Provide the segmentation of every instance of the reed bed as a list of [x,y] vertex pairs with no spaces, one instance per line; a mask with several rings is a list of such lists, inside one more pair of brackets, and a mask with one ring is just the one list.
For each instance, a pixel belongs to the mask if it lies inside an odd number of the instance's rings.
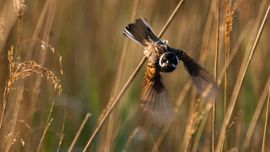
[[173,0],[165,2],[160,0],[151,0],[147,1],[137,0],[130,1],[118,0],[111,1],[99,0],[68,0],[64,2],[55,0],[30,1],[18,0],[0,0],[0,117],[0,151],[103,151],[108,152],[117,151],[141,151],[136,144],[144,134],[140,132],[139,119],[143,117],[139,112],[139,101],[142,87],[146,58],[143,53],[143,48],[124,37],[122,33],[125,26],[139,17],[144,17],[149,21],[158,36],[169,41],[170,46],[182,49],[195,59],[207,69],[217,83],[219,90],[218,94],[210,102],[197,92],[182,64],[172,73],[162,73],[171,103],[174,107],[174,120],[153,133],[149,141],[144,141],[148,151],[193,151],[216,151],[270,151],[269,113],[270,63],[268,62],[270,45],[269,41],[270,23],[269,19],[270,1],[266,0],[259,2],[255,0],[245,1],[241,0],[235,1],[230,0],[198,1]]

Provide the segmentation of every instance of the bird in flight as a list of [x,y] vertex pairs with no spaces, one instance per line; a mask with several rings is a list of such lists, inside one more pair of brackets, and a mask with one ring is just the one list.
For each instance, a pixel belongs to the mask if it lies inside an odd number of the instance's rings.
[[148,114],[145,116],[147,117],[156,124],[161,125],[167,124],[167,122],[172,120],[173,111],[168,98],[167,91],[162,81],[161,72],[173,72],[177,67],[180,61],[182,61],[186,70],[191,78],[191,80],[203,97],[207,98],[214,97],[217,92],[217,85],[213,80],[208,72],[198,63],[187,54],[187,53],[180,49],[173,48],[168,45],[168,41],[162,40],[155,35],[151,27],[147,21],[143,18],[139,18],[133,23],[128,24],[128,26],[124,28],[123,34],[130,39],[144,47],[144,53],[148,60],[144,80],[144,85],[142,90],[142,94],[140,99],[141,103],[141,109]]

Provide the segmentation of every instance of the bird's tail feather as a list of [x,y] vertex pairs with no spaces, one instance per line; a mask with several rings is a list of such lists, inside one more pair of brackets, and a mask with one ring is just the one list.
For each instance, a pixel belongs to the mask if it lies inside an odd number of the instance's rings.
[[149,24],[145,19],[141,18],[140,19],[136,19],[135,23],[132,23],[130,24],[124,29],[123,34],[132,40],[144,46],[146,45],[146,41],[147,42],[155,41],[153,42],[159,41],[159,39],[153,32],[150,25]]

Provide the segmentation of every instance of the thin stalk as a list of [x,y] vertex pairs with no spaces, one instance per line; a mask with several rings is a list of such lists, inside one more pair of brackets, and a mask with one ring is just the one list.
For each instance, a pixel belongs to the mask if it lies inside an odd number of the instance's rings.
[[92,114],[88,113],[85,115],[85,117],[78,130],[73,140],[72,141],[72,142],[68,149],[68,152],[71,152],[72,151],[74,146],[80,135],[86,123],[91,115]]
[[243,146],[243,150],[247,150],[248,146],[249,147],[251,140],[251,138],[254,132],[254,130],[260,116],[262,110],[264,106],[266,97],[267,97],[268,89],[270,86],[270,76],[269,74],[268,79],[264,88],[259,98],[259,100],[254,113],[252,117],[251,122],[247,131],[246,135],[244,139]]
[[155,142],[155,144],[152,149],[152,152],[153,152],[157,149],[158,149],[161,143],[165,137],[167,133],[171,126],[171,123],[167,125],[161,132],[158,138]]
[[15,56],[17,56],[17,52],[19,51],[19,44],[21,43],[22,35],[22,26],[23,18],[22,17],[24,16],[19,16],[18,14],[17,20],[18,24],[17,29],[17,46],[15,50]]
[[269,107],[270,93],[270,88],[268,88],[268,96],[266,108],[265,118],[264,131],[263,135],[262,148],[261,152],[264,152],[265,150],[264,151],[265,147],[266,135],[267,129],[268,117]]
[[66,119],[67,115],[67,100],[65,95],[65,103],[64,116],[63,120],[62,125],[60,136],[60,138],[57,149],[57,152],[59,152],[61,146],[64,138],[65,136],[64,132],[65,128]]
[[202,119],[197,132],[194,140],[194,144],[192,148],[192,152],[197,152],[198,150],[199,145],[202,134],[206,124],[206,122],[208,118],[209,113],[207,112],[203,118]]
[[51,118],[48,122],[44,130],[41,138],[38,145],[36,152],[37,152],[41,151],[41,147],[46,134],[53,120],[53,118]]
[[[218,64],[219,48],[219,26],[220,26],[219,24],[220,8],[219,0],[217,0],[216,13],[217,14],[216,19],[216,43],[215,56],[214,73],[214,78],[217,84],[217,80]],[[212,124],[211,122],[212,134],[211,138],[212,140],[212,152],[214,152],[215,148],[215,124],[216,108],[216,104],[217,98],[215,95],[215,101],[213,102],[212,111]]]
[[51,104],[51,106],[50,111],[48,115],[47,124],[43,132],[42,136],[40,140],[37,148],[36,151],[37,152],[41,151],[42,145],[43,142],[47,132],[53,120],[54,119],[50,117],[52,117],[52,113],[54,108],[54,102],[55,102],[54,100]]
[[67,111],[66,102],[66,97],[65,95],[65,100],[64,113],[62,125],[61,129],[60,138],[57,149],[57,152],[59,152],[61,146],[64,138],[64,133],[66,118]]

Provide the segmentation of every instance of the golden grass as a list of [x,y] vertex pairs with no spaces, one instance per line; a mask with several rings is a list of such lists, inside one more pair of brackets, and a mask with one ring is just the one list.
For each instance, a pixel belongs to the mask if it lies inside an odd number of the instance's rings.
[[230,102],[227,110],[225,116],[222,126],[218,141],[216,149],[216,151],[222,151],[223,143],[226,137],[226,128],[227,128],[236,102],[245,76],[246,74],[247,69],[254,54],[255,50],[257,46],[258,41],[260,37],[266,21],[270,8],[270,6],[269,6],[265,14],[264,18],[262,22],[259,30],[256,37],[255,42],[254,42],[251,50],[246,56],[241,65],[240,69],[236,82]]
[[170,1],[166,2],[158,0],[143,1],[137,0],[131,2],[125,1],[69,1],[63,2],[52,0],[46,0],[41,2],[18,0],[11,1],[3,0],[0,4],[0,83],[1,98],[0,105],[2,106],[0,124],[0,151],[137,151],[133,148],[141,134],[136,122],[141,116],[136,112],[141,84],[141,70],[147,57],[139,61],[138,57],[143,55],[141,49],[127,39],[122,37],[121,33],[126,24],[138,17],[145,17],[152,24],[153,30],[162,29],[158,36],[167,38],[172,46],[184,50],[208,69],[212,73],[220,89],[220,96],[216,97],[214,102],[205,100],[197,94],[181,65],[174,73],[162,74],[171,99],[174,105],[175,120],[154,133],[146,143],[150,151],[253,151],[258,150],[269,151],[268,125],[269,99],[269,65],[266,59],[269,54],[269,46],[267,36],[269,32],[268,19],[269,8],[268,0],[264,0],[259,4],[254,0],[248,2],[238,1],[232,5],[232,0],[206,2],[192,1]]
[[[20,55],[22,46],[26,46],[26,43],[31,41],[31,45],[39,43],[42,51],[45,52],[49,50],[58,57],[60,69],[60,73],[63,74],[62,67],[62,59],[58,52],[48,43],[44,40],[35,38],[23,42],[23,19],[24,13],[26,6],[23,0],[13,1],[13,6],[11,3],[7,3],[1,12],[4,14],[2,20],[8,23],[2,24],[1,30],[5,30],[1,34],[3,41],[0,42],[5,42],[10,29],[11,29],[13,22],[11,15],[15,15],[11,13],[7,16],[7,12],[2,12],[11,6],[13,10],[11,12],[15,12],[17,16],[17,43],[15,49],[13,46],[8,52],[8,72],[9,72],[3,94],[3,100],[2,105],[0,125],[1,129],[1,151],[10,151],[17,150],[20,146],[25,149],[29,148],[31,144],[28,142],[32,138],[26,138],[27,134],[23,130],[25,129],[20,127],[22,125],[27,128],[27,132],[31,133],[33,131],[32,124],[29,123],[29,116],[32,117],[34,116],[34,109],[31,110],[32,104],[27,106],[31,108],[22,116],[22,112],[24,108],[23,96],[25,91],[31,91],[25,88],[23,83],[26,78],[33,78],[33,74],[34,75],[45,78],[53,84],[53,87],[56,91],[59,96],[62,91],[62,86],[59,78],[53,72],[43,65],[32,59],[27,59],[23,61]],[[44,140],[48,130],[52,122],[53,118],[51,118],[53,106],[53,102],[50,110],[47,123],[41,135],[41,137],[37,145],[37,151],[40,151]],[[18,146],[17,141],[21,141]],[[35,102],[37,101],[35,98]]]
[[42,66],[38,64],[34,61],[27,61],[19,63],[14,60],[14,49],[12,46],[11,48],[8,52],[9,69],[9,73],[10,73],[8,81],[4,91],[3,98],[3,103],[1,119],[0,124],[0,128],[2,128],[2,126],[6,110],[6,106],[8,101],[8,97],[12,89],[15,82],[21,79],[23,79],[32,75],[35,74],[39,75],[46,78],[52,82],[54,86],[54,88],[58,93],[59,95],[62,91],[62,87],[59,79],[53,72]]

